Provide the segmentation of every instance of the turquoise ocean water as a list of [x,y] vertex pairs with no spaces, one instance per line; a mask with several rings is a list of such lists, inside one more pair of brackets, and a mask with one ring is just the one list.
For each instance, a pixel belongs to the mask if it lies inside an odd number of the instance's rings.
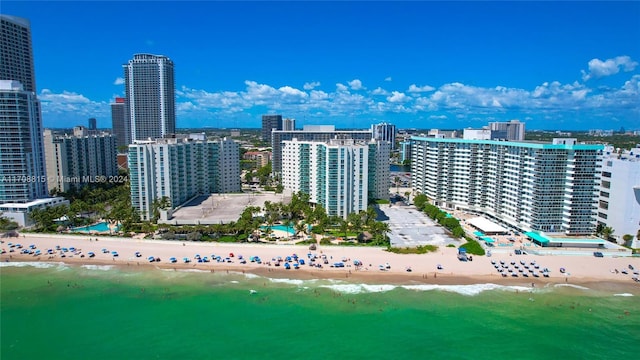
[[155,270],[134,271],[106,266],[72,266],[40,263],[20,264],[3,263],[1,268],[0,359],[190,359],[194,358],[251,359],[270,357],[297,359],[351,358],[356,359],[493,359],[506,356],[516,359],[611,359],[635,357],[640,351],[640,297],[600,292],[583,288],[563,287],[531,289],[490,285],[446,286],[404,286],[355,284],[334,280],[306,280],[271,279],[253,275]]

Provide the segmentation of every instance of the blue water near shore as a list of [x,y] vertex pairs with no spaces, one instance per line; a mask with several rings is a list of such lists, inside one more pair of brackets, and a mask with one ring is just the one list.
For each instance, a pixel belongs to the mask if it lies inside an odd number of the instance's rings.
[[458,286],[418,285],[414,286],[370,285],[334,280],[301,280],[268,278],[250,274],[122,268],[107,266],[72,266],[42,263],[1,263],[1,356],[3,360],[20,359],[213,358],[251,359],[268,357],[318,359],[336,358],[375,359],[493,359],[499,358],[532,359],[620,359],[636,357],[640,350],[640,301],[637,297],[566,286],[535,289],[487,284]]

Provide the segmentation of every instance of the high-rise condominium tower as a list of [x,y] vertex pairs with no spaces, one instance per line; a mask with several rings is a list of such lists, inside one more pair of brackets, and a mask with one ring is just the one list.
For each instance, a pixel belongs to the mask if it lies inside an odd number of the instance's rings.
[[283,130],[282,123],[283,123],[282,119],[282,115],[262,115],[262,137],[263,141],[271,141],[271,135],[273,129],[278,130]]
[[30,25],[28,20],[14,16],[0,15],[0,179],[0,203],[26,203],[39,198],[47,196],[47,180],[45,168],[40,107],[36,95]]
[[167,137],[170,134],[175,133],[175,97],[174,64],[168,57],[148,54],[136,54],[133,59],[123,66],[124,70],[127,114],[129,126],[130,140],[143,140]]
[[128,125],[126,114],[126,98],[116,97],[114,103],[111,104],[112,126],[112,133],[116,136],[117,142],[117,147],[127,145],[131,143],[130,138],[130,133],[128,129]]
[[7,15],[0,14],[1,31],[0,48],[0,80],[10,80],[19,81],[22,85],[23,91],[32,92],[36,91],[31,37],[30,24],[29,20],[23,18]]

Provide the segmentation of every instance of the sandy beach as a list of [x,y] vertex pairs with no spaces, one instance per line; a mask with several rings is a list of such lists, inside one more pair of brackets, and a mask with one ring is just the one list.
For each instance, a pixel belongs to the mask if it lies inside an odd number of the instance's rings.
[[[0,261],[5,262],[39,261],[44,262],[62,262],[70,264],[106,264],[150,268],[196,269],[214,272],[219,271],[245,272],[272,277],[308,279],[314,278],[345,279],[375,284],[455,284],[460,285],[490,283],[529,286],[544,286],[548,284],[570,284],[615,291],[624,291],[640,296],[640,283],[633,281],[634,272],[640,269],[640,258],[569,256],[549,256],[494,254],[490,257],[474,256],[473,261],[461,262],[456,257],[457,249],[442,247],[435,253],[425,254],[396,254],[387,252],[383,248],[334,246],[318,246],[316,250],[309,250],[308,246],[294,245],[214,243],[153,240],[108,237],[26,233],[17,238],[2,239]],[[533,277],[531,271],[526,278],[515,267],[512,262],[520,267],[538,265],[537,274],[544,268],[549,268],[549,277]],[[502,261],[518,273],[519,277],[503,276],[494,267]],[[293,259],[289,270],[285,269],[285,258],[295,254],[306,263],[295,270]],[[22,250],[33,246],[33,254],[21,254]],[[209,262],[197,262],[196,254],[203,258],[208,256]],[[262,263],[251,262],[249,258],[259,256]],[[317,259],[313,262],[323,267],[309,265],[310,256]],[[211,261],[212,256],[220,256],[224,262]],[[345,267],[332,267],[337,262],[342,262]],[[151,262],[147,260],[150,256],[161,260]],[[274,265],[279,257],[283,259],[279,266]],[[168,260],[174,256],[178,262],[172,263]],[[361,266],[354,266],[355,259],[361,262]],[[185,263],[183,258],[188,258],[191,262]],[[64,252],[63,248],[76,250]],[[241,255],[247,262],[241,263]],[[89,252],[93,252],[95,256],[89,257]],[[561,273],[560,268],[564,268],[566,273]],[[223,260],[228,257],[231,263]],[[114,250],[119,255],[113,256]]]

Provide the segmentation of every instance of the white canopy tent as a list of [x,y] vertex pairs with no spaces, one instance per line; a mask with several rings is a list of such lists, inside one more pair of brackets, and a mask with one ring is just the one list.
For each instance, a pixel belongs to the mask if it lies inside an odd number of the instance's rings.
[[510,232],[505,228],[485,218],[481,217],[478,217],[467,220],[467,223],[483,232],[485,234],[502,234]]

